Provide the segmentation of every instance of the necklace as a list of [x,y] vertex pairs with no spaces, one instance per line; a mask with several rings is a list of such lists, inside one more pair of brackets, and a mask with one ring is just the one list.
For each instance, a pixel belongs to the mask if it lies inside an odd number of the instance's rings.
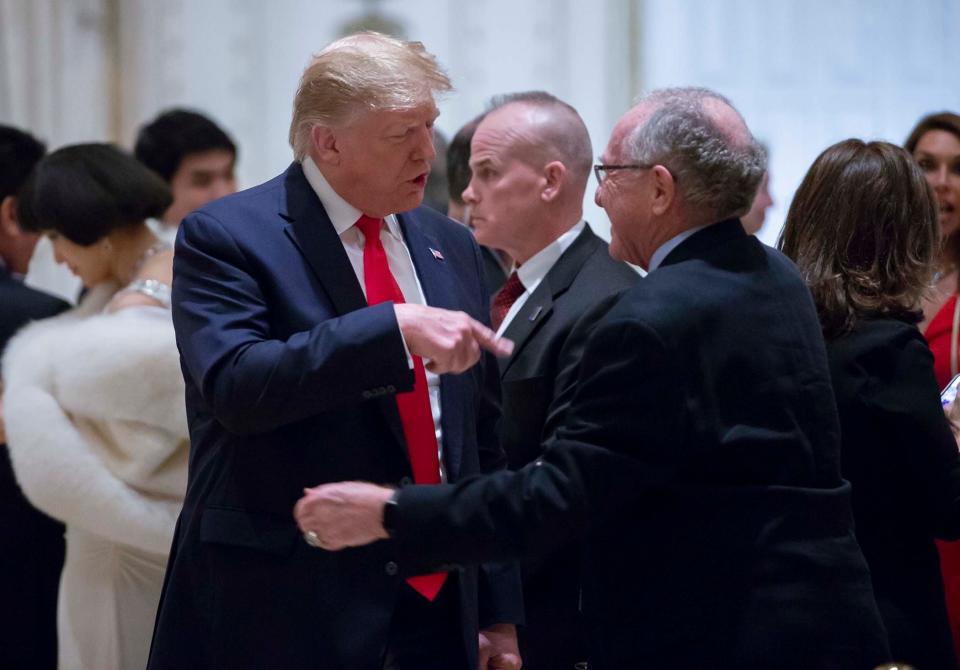
[[131,275],[136,277],[148,259],[170,248],[170,244],[161,240],[157,240],[141,254],[134,266]]

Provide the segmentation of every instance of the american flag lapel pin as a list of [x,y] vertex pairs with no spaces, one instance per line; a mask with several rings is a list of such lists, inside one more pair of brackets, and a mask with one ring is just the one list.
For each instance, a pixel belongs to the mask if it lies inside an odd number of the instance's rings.
[[438,250],[433,248],[429,248],[429,249],[435,260],[441,261],[445,261],[443,254]]

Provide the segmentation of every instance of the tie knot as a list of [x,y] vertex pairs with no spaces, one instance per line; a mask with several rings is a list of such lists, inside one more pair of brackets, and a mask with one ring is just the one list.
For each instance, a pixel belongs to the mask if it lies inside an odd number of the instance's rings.
[[378,218],[374,218],[364,214],[357,220],[356,225],[364,236],[365,240],[378,240],[383,220]]
[[510,304],[525,291],[525,287],[520,280],[517,272],[515,269],[510,275],[498,293],[498,296],[502,296],[510,301]]
[[514,302],[524,293],[525,289],[516,271],[513,271],[499,291],[494,296],[491,307],[491,323],[494,329],[499,329],[499,328]]

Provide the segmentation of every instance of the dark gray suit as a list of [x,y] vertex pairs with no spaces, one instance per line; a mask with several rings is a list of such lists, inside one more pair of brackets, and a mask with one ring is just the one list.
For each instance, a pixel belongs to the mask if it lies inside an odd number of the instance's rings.
[[[604,299],[618,295],[640,280],[638,273],[625,264],[610,257],[607,243],[593,233],[588,225],[564,252],[519,310],[503,334],[515,342],[514,355],[500,360],[502,405],[500,437],[511,468],[518,469],[542,455],[542,443],[551,439],[569,404],[586,340],[597,317],[591,308]],[[587,657],[584,625],[579,616],[580,570],[579,544],[573,543],[555,550],[550,556],[524,562],[523,585],[527,624],[519,633],[525,669],[533,670],[569,669]]]

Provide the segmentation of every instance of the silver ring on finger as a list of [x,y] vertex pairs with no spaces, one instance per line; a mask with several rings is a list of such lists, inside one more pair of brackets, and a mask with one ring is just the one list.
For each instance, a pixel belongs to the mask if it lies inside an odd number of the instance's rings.
[[306,531],[303,535],[305,542],[312,547],[317,548],[321,548],[321,545],[319,537],[316,532],[312,531]]

